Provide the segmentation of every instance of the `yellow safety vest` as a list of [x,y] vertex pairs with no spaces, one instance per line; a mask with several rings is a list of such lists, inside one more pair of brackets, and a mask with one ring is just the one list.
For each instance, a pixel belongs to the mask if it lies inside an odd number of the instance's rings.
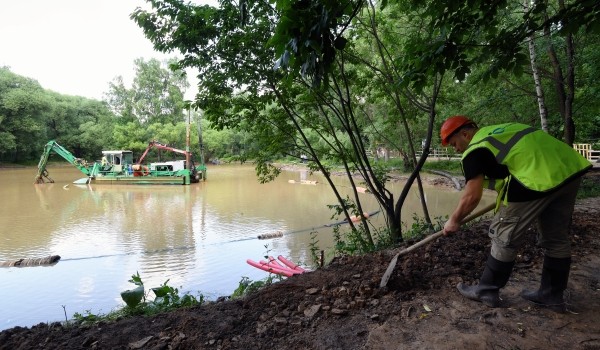
[[541,192],[551,191],[571,179],[580,175],[593,165],[571,147],[541,130],[520,123],[508,123],[484,127],[478,130],[469,144],[462,156],[462,160],[472,151],[479,148],[487,148],[493,153],[497,162],[507,166],[510,174],[509,178],[500,180],[486,178],[484,186],[490,189],[494,189],[499,193],[498,204],[506,192],[506,186],[511,176],[528,189]]

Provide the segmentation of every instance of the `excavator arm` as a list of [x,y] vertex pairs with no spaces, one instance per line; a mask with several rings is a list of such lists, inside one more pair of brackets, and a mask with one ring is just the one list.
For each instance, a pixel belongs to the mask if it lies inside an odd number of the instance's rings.
[[142,155],[137,162],[137,164],[141,164],[148,152],[153,148],[161,149],[166,150],[185,155],[189,153],[191,157],[191,152],[187,152],[187,151],[174,148],[166,145],[158,141],[154,140],[150,142],[149,143],[146,149]]
[[35,184],[41,184],[48,182],[53,183],[54,181],[48,176],[48,172],[46,168],[48,160],[50,156],[53,152],[59,155],[76,167],[83,173],[88,177],[91,173],[89,165],[85,160],[76,157],[63,147],[53,140],[48,142],[45,146],[38,165],[38,172],[35,178]]

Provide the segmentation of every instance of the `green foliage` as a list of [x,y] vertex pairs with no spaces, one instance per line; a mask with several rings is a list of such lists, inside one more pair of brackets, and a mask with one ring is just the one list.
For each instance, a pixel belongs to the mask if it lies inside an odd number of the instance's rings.
[[[183,97],[183,91],[189,87],[184,72],[175,68],[175,70],[163,68],[161,62],[155,59],[146,60],[139,58],[134,61],[136,73],[131,88],[127,88],[124,84],[122,77],[117,77],[110,83],[109,91],[106,95],[107,102],[111,109],[124,123],[136,121],[145,126],[152,123],[175,124],[183,121],[185,104]],[[173,68],[174,61],[164,63]]]
[[347,254],[352,255],[356,254],[360,250],[356,244],[356,242],[347,242],[342,236],[339,226],[335,226],[333,229],[334,243],[334,253],[337,255],[342,255]]
[[137,314],[152,314],[177,308],[203,304],[204,299],[202,295],[196,297],[189,294],[179,295],[178,289],[168,285],[169,280],[165,281],[162,285],[151,289],[154,294],[154,299],[151,301],[147,301],[143,282],[138,272],[128,281],[137,286],[135,289],[120,293],[122,298],[126,303],[126,308],[131,309],[127,311]]
[[152,303],[159,311],[177,308],[193,306],[202,304],[205,298],[200,294],[198,298],[187,293],[181,296],[178,289],[167,284],[169,280],[166,280],[160,287],[152,288],[151,289],[155,295],[155,297]]
[[136,308],[141,302],[143,298],[145,303],[145,291],[143,283],[140,276],[139,277],[139,272],[136,272],[128,282],[132,283],[138,287],[128,290],[121,292],[121,297],[128,307]]
[[[551,39],[565,43],[564,33],[591,28],[598,13],[598,6],[591,3],[566,2],[563,10],[553,2],[539,2],[529,11],[523,12],[522,4],[502,1],[491,4],[482,1],[449,3],[445,1],[415,2],[400,1],[379,3],[362,1],[334,2],[277,0],[274,7],[263,1],[245,1],[241,4],[230,0],[220,1],[218,8],[188,4],[176,0],[154,1],[151,10],[138,9],[132,16],[158,50],[179,50],[186,57],[178,62],[180,68],[194,68],[200,71],[200,92],[194,105],[202,109],[216,129],[244,129],[253,141],[237,153],[239,160],[255,159],[260,181],[268,181],[277,176],[277,168],[268,165],[274,159],[308,154],[311,160],[308,166],[328,176],[332,166],[342,166],[349,178],[358,173],[371,184],[372,194],[385,210],[390,233],[396,235],[400,230],[400,211],[407,192],[403,191],[399,198],[392,198],[386,190],[387,173],[379,166],[372,166],[365,155],[367,150],[381,146],[398,151],[403,171],[412,172],[415,167],[412,152],[415,141],[440,142],[433,134],[441,122],[435,116],[472,112],[483,123],[518,119],[536,122],[531,80],[521,72],[530,65],[524,40],[546,25],[551,26]],[[493,79],[498,89],[480,87],[480,82]],[[364,238],[368,245],[374,246],[369,229],[365,227]],[[569,16],[580,19],[576,24],[571,23]],[[344,206],[343,199],[336,193],[340,206]],[[557,111],[563,107],[554,105],[552,110]],[[552,23],[561,23],[561,27],[552,27]]]
[[107,314],[93,314],[89,309],[83,314],[79,313],[75,313],[73,317],[75,321],[86,324],[98,322],[104,320],[114,320],[121,317],[127,317],[135,315],[151,315],[183,307],[188,307],[200,305],[204,303],[204,296],[200,294],[198,296],[194,296],[188,293],[181,295],[178,289],[168,285],[168,280],[158,287],[151,288],[154,295],[154,299],[148,302],[143,281],[138,272],[127,281],[137,286],[133,289],[121,292],[121,296],[126,305]]
[[330,67],[334,62],[337,50],[343,50],[348,41],[343,35],[343,30],[350,22],[360,8],[362,1],[306,1],[299,3],[291,1],[277,1],[277,8],[280,13],[280,18],[275,29],[273,37],[269,41],[269,45],[275,47],[275,53],[279,58],[275,66],[298,71],[304,77],[309,77],[312,81],[314,86],[319,86],[322,80],[326,80]]
[[269,276],[261,280],[257,281],[252,281],[247,276],[243,276],[239,283],[238,287],[236,288],[231,296],[232,299],[242,298],[243,297],[251,294],[259,290],[264,287],[272,284],[283,279],[283,277],[278,275],[273,274],[269,274]]
[[145,291],[143,285],[141,285],[133,289],[121,292],[121,297],[128,307],[129,307],[133,308],[138,306],[145,297]]
[[319,246],[318,245],[319,241],[317,239],[317,232],[313,231],[311,233],[310,231],[310,236],[309,251],[311,260],[314,266],[317,268],[321,267],[324,262],[325,261],[321,261],[320,250]]
[[77,313],[79,312],[74,313],[73,318],[76,322],[84,324],[90,324],[99,322],[103,320],[104,318],[103,316],[95,314],[92,313],[91,310],[85,310],[84,313]]
[[[356,226],[352,225],[350,232],[346,234],[346,239],[341,241],[339,230],[340,229],[339,225],[334,226],[334,237],[337,237],[336,244],[336,250],[341,251],[346,251],[352,254],[359,252],[365,253],[371,251],[375,248],[373,244],[371,234],[366,230],[367,221],[360,221],[362,225]],[[333,219],[346,212],[357,217],[363,215],[358,209],[358,205],[348,198],[346,198],[341,200],[341,205],[338,204],[334,205],[328,205],[328,209],[333,209],[332,219]]]
[[596,176],[589,176],[591,177],[583,176],[581,184],[577,196],[578,199],[581,199],[593,197],[600,197],[600,179]]
[[361,232],[361,228],[352,229],[347,234],[342,234],[338,225],[334,229],[334,255],[360,255],[375,251],[392,247],[396,243],[392,236],[388,228],[383,228],[377,229],[372,232],[374,243],[373,245],[365,245],[361,237],[364,236],[364,232]]
[[[236,288],[231,296],[233,299],[242,297],[250,294],[257,291],[262,288],[276,282],[285,279],[281,275],[269,273],[267,277],[261,280],[257,281],[252,281],[247,276],[243,276],[239,283],[238,287]],[[271,250],[268,244],[265,244],[264,246],[266,250],[264,255],[264,259],[267,260],[269,259],[269,254]]]
[[37,81],[14,74],[5,67],[0,67],[0,160],[5,160],[17,162],[30,158],[35,148],[42,149],[45,136],[45,112],[49,109],[51,102]]
[[456,160],[436,160],[434,161],[429,161],[425,163],[422,169],[426,171],[427,170],[436,170],[447,171],[457,173],[462,173],[462,169],[460,161]]
[[25,162],[32,159],[38,159],[45,143],[54,138],[78,157],[86,158],[99,154],[98,137],[97,132],[102,129],[109,136],[104,139],[110,139],[111,126],[108,120],[112,115],[104,103],[76,96],[68,96],[45,90],[34,80],[16,75],[5,67],[0,67],[0,160],[15,162]]
[[[520,3],[505,1],[487,2],[483,1],[453,2],[435,0],[426,2],[411,1],[383,2],[381,8],[390,7],[393,14],[406,16],[408,24],[418,29],[407,33],[403,51],[412,53],[402,59],[403,84],[412,86],[417,90],[423,90],[435,76],[450,72],[456,80],[461,81],[471,72],[474,65],[483,64],[488,66],[485,75],[485,79],[496,78],[503,69],[520,76],[529,62],[524,46],[520,45],[528,36],[546,26],[560,26],[560,34],[576,33],[582,27],[592,32],[600,29],[596,23],[600,17],[600,6],[594,2],[566,2],[558,12],[551,2],[537,1],[531,9],[523,13]],[[305,1],[300,5],[288,0],[277,0],[276,4],[281,16],[273,36],[269,42],[274,47],[279,58],[277,66],[284,66],[305,76],[311,76],[314,83],[318,85],[333,69],[336,52],[344,50],[348,45],[348,40],[343,36],[354,16],[366,9],[375,10],[374,3],[362,1],[335,2]]]
[[407,239],[412,239],[419,240],[423,238],[427,234],[435,232],[441,230],[446,220],[440,217],[436,218],[435,223],[430,224],[416,214],[413,214],[413,221],[411,227],[403,232],[404,238]]

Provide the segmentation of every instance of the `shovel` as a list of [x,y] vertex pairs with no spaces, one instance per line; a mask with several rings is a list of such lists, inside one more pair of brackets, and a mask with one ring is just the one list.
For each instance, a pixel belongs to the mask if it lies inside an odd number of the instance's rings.
[[[397,263],[398,257],[406,254],[432,241],[437,239],[443,235],[443,230],[440,230],[413,245],[402,250],[396,254],[390,262],[381,280],[380,284],[380,288],[384,287],[386,286]],[[496,203],[493,203],[473,213],[465,218],[461,221],[461,225],[471,221],[474,219],[479,217],[493,209],[496,205]]]

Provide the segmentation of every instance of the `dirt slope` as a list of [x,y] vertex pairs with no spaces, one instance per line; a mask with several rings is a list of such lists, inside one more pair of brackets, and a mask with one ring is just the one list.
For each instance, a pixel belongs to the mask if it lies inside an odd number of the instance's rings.
[[486,222],[481,222],[451,237],[441,239],[400,258],[386,289],[378,288],[381,277],[391,258],[398,250],[392,250],[359,257],[344,257],[336,259],[324,269],[287,279],[242,300],[216,302],[201,307],[182,310],[153,317],[140,317],[83,327],[64,327],[59,324],[42,324],[29,328],[17,327],[0,332],[0,349],[339,349],[600,349],[600,197],[578,202],[572,228],[573,264],[567,295],[570,313],[560,314],[531,305],[517,296],[522,288],[535,288],[538,284],[542,258],[541,251],[534,244],[535,230],[531,231],[531,239],[519,256],[515,270],[506,288],[501,291],[503,308],[492,309],[462,298],[454,288],[458,281],[475,282],[480,275],[489,247]]

